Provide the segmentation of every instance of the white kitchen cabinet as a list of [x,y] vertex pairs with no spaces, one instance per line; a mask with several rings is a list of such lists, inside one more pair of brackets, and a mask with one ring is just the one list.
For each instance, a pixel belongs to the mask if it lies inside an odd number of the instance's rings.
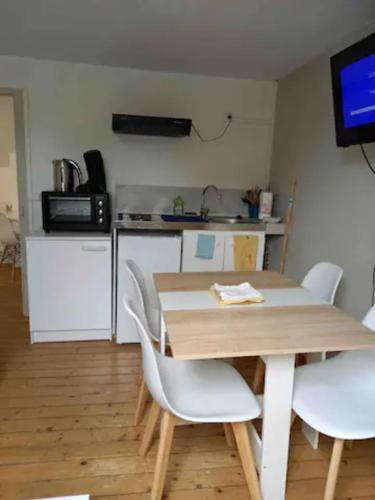
[[133,284],[125,268],[126,260],[131,259],[138,265],[145,279],[145,284],[148,291],[149,302],[154,312],[151,318],[151,329],[160,329],[160,321],[159,306],[153,280],[153,273],[162,272],[179,272],[181,261],[181,238],[179,234],[169,233],[129,232],[118,235],[117,268],[117,300],[116,323],[116,337],[118,343],[129,343],[140,342],[136,326],[133,319],[124,308],[122,299],[125,293],[128,297],[134,298],[135,296]]
[[[188,230],[183,232],[183,243],[182,266],[182,272],[189,272],[214,271],[219,271],[223,270],[225,236],[225,232],[201,231],[192,231]],[[215,244],[213,259],[203,259],[196,256],[198,241],[199,234],[210,235],[215,235]]]
[[32,342],[111,339],[111,241],[108,235],[90,237],[45,235],[39,237],[30,237],[26,238],[27,252],[27,266],[31,338]]
[[[234,271],[234,265],[233,251],[234,247],[234,236],[238,235],[247,236],[256,236],[259,238],[256,265],[256,270],[262,270],[263,268],[265,241],[265,233],[260,231],[183,231],[183,243],[182,272]],[[198,240],[199,234],[208,234],[215,235],[215,251],[212,259],[203,259],[196,256]]]
[[265,243],[265,232],[257,231],[235,231],[233,232],[226,233],[225,238],[225,244],[223,268],[224,271],[234,271],[234,236],[256,236],[258,239],[258,245],[256,263],[256,270],[262,270],[263,268],[264,257]]

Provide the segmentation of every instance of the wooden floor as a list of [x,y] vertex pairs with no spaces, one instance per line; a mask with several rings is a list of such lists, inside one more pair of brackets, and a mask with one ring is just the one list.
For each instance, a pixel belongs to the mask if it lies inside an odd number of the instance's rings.
[[[134,404],[140,359],[138,346],[119,346],[104,342],[70,343],[29,345],[27,320],[21,315],[21,298],[19,282],[10,283],[10,269],[0,265],[0,495],[4,499],[26,499],[73,494],[88,493],[94,498],[107,499],[141,500],[148,499],[156,451],[155,443],[148,457],[142,460],[137,454],[142,427],[133,427]],[[227,448],[221,427],[213,424],[178,428],[169,467],[166,498],[172,500],[242,500],[249,499],[236,452]],[[313,451],[305,442],[297,426],[292,437],[287,500],[321,499],[331,446],[330,440],[324,438],[319,451]],[[338,499],[375,499],[375,441],[356,443],[353,449],[345,451],[337,492]],[[237,366],[247,378],[251,379],[252,369],[248,360],[241,360]]]

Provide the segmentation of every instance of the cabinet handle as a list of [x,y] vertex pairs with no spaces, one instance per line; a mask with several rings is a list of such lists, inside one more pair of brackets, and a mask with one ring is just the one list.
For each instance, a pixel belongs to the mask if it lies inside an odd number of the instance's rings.
[[107,247],[105,246],[97,246],[83,245],[82,247],[82,251],[87,252],[105,252],[107,251]]

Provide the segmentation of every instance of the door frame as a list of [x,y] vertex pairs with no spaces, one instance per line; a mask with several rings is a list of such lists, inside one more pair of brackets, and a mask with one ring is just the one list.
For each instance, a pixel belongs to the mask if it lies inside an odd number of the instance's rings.
[[0,96],[9,96],[13,97],[14,109],[15,137],[17,172],[17,181],[19,212],[20,241],[21,245],[21,265],[22,287],[22,296],[23,314],[27,316],[28,312],[27,275],[26,268],[27,264],[26,259],[26,250],[25,237],[29,232],[31,227],[32,207],[32,201],[30,181],[31,180],[30,141],[28,113],[28,101],[25,89],[11,88],[4,88],[0,87]]

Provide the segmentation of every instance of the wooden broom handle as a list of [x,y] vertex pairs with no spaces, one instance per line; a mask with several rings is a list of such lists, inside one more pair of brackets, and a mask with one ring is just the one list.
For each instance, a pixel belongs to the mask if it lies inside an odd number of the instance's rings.
[[296,187],[297,182],[294,178],[291,185],[290,197],[289,195],[288,206],[285,224],[284,235],[283,239],[279,271],[280,273],[284,273],[287,253],[288,245],[289,234],[289,230],[292,220]]

